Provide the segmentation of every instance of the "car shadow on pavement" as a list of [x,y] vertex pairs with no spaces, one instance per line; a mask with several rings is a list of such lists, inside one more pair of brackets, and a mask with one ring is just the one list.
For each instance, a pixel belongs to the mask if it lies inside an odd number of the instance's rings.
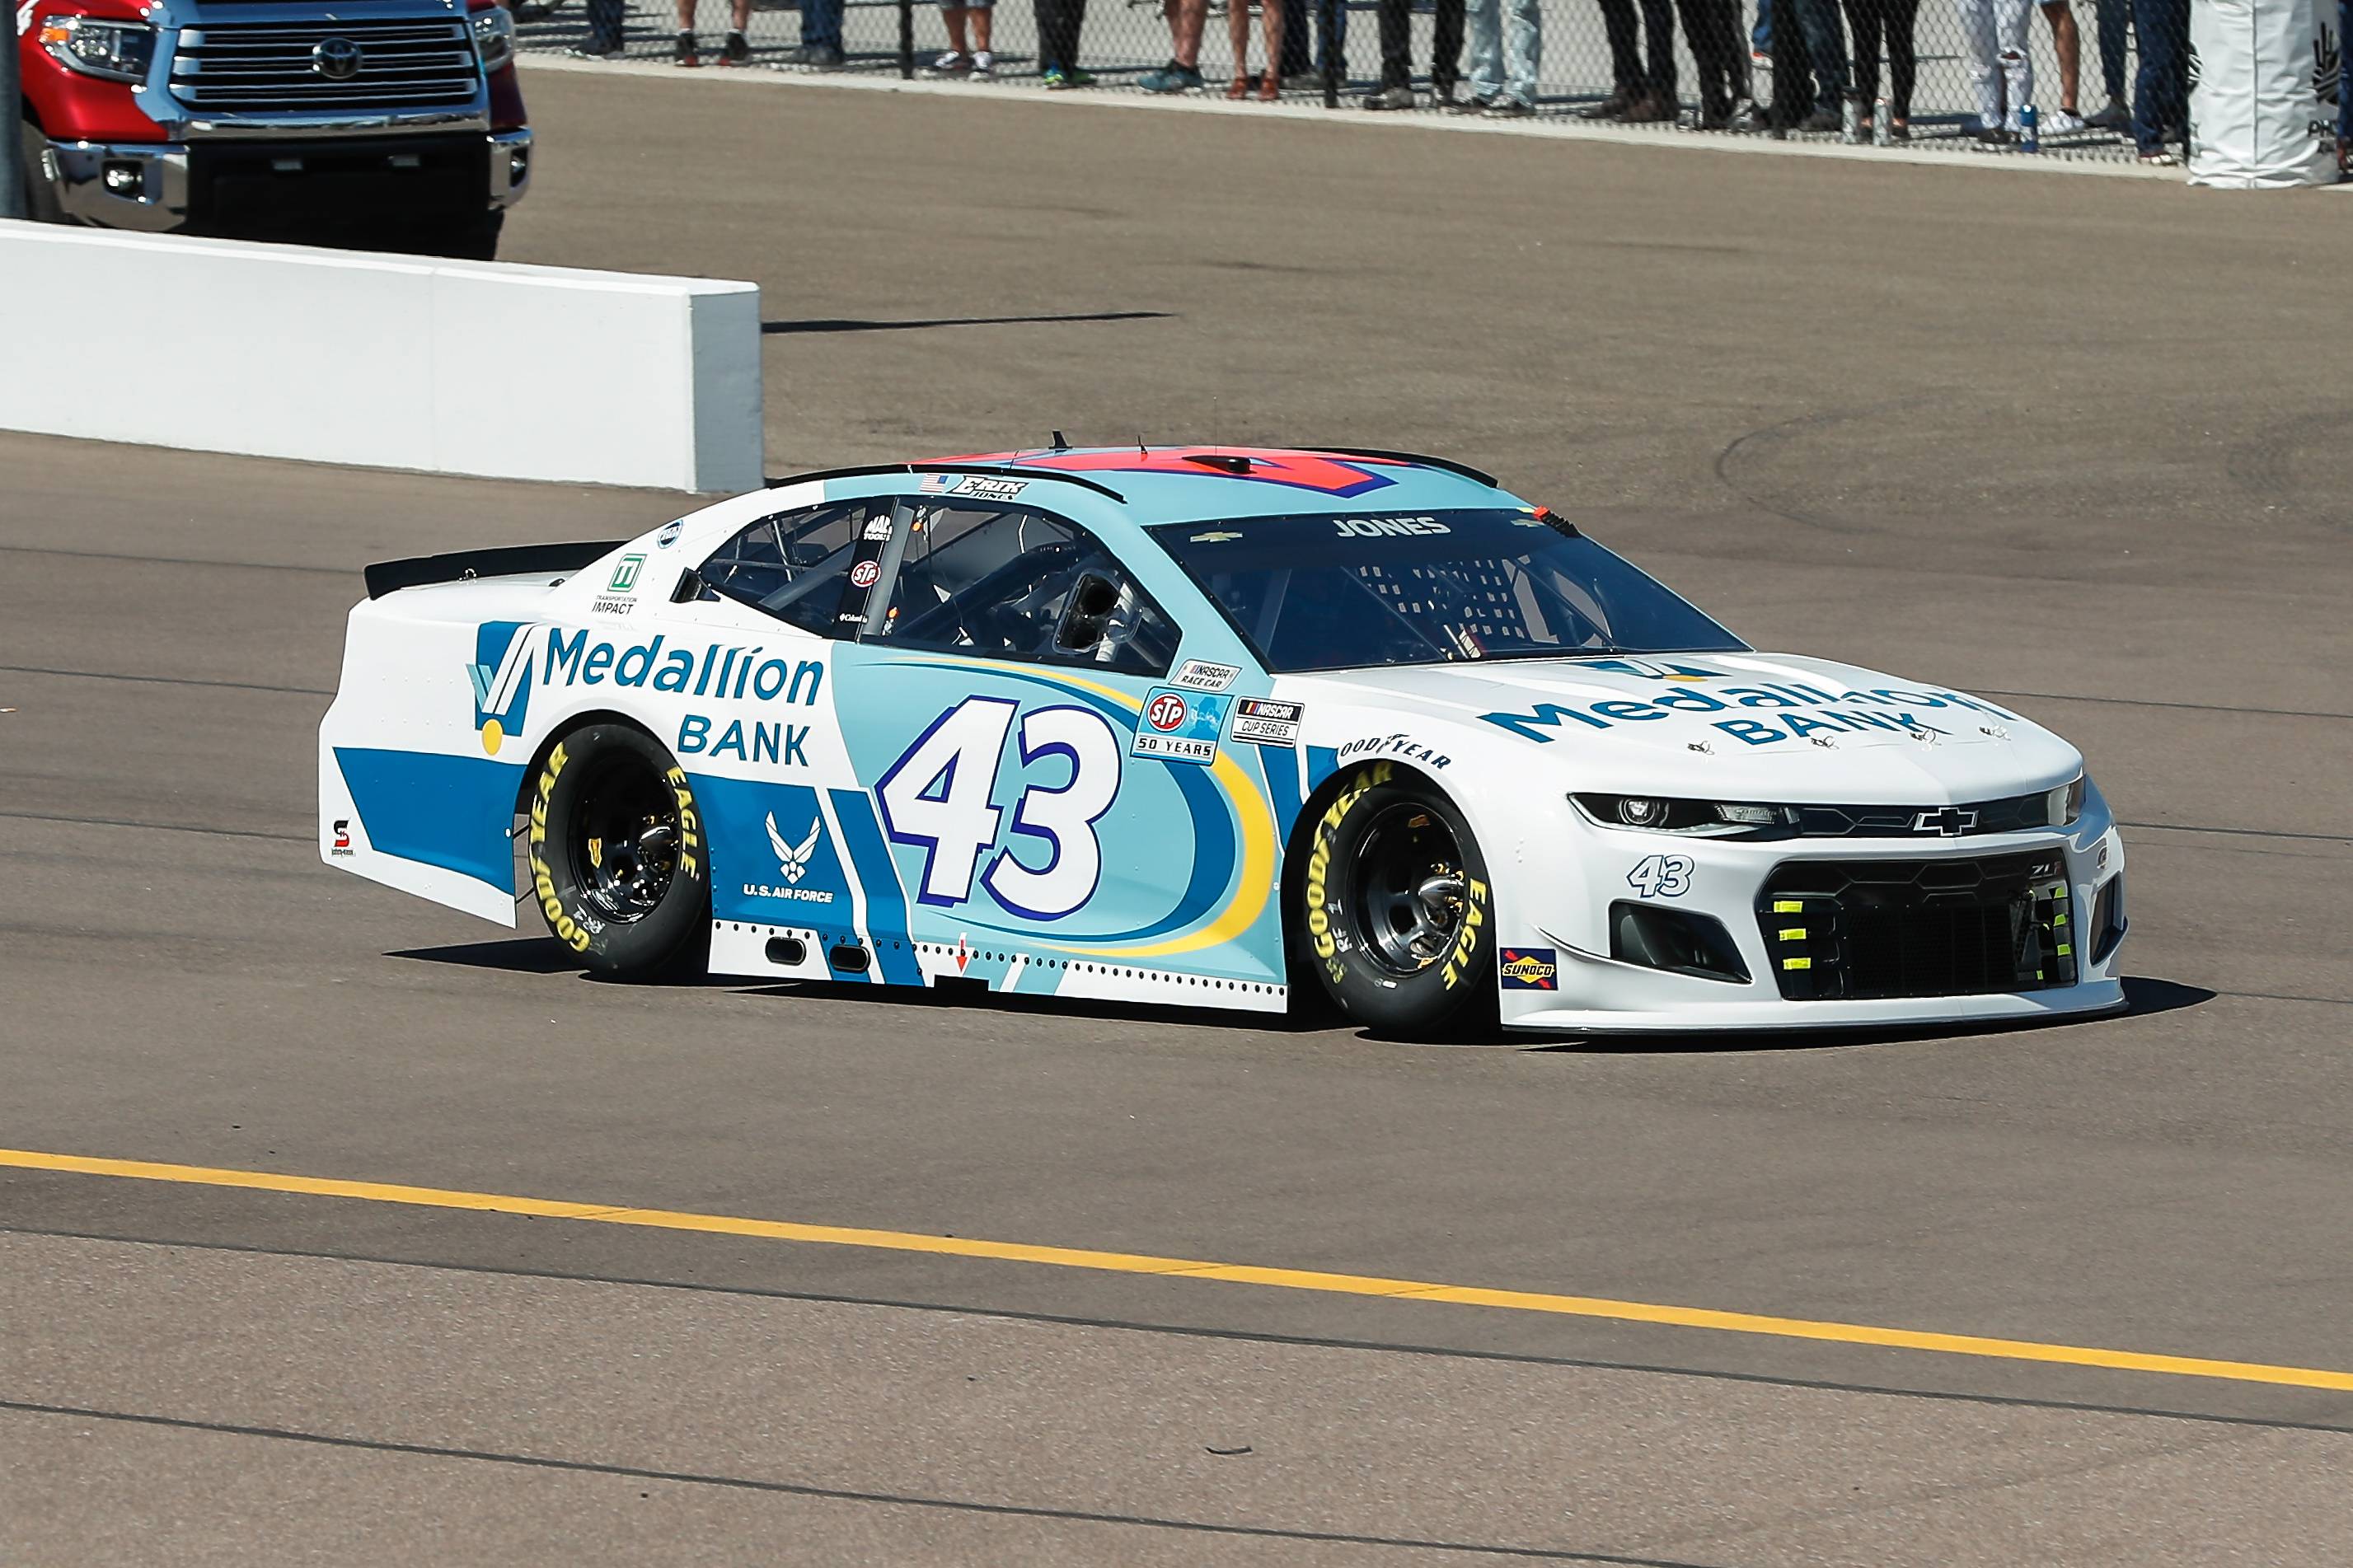
[[1652,1036],[1569,1036],[1522,1042],[1501,1040],[1496,1044],[1517,1044],[1525,1051],[1562,1054],[1675,1054],[1822,1050],[2042,1032],[2157,1015],[2199,1006],[2214,999],[2218,993],[2204,987],[2152,977],[2124,977],[2125,1007],[2109,1013],[1892,1027],[1877,1026],[1812,1030],[1698,1033],[1663,1037]]

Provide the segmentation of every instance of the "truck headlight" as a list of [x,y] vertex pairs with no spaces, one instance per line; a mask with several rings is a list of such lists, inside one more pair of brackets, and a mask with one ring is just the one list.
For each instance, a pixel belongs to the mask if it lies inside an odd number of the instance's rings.
[[485,73],[499,69],[512,58],[515,49],[515,27],[511,15],[501,5],[476,13],[471,19],[472,32]]
[[1795,827],[1796,813],[1788,806],[1762,804],[1579,793],[1568,797],[1584,816],[1599,826],[1700,837],[1775,837]]
[[79,73],[106,79],[136,82],[145,79],[154,56],[155,29],[144,23],[107,20],[83,16],[55,16],[43,18],[38,26],[38,42],[57,60]]

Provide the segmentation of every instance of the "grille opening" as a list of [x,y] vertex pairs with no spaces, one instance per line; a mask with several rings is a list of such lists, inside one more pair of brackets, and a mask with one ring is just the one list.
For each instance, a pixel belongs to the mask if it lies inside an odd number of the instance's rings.
[[1968,860],[1788,862],[1775,870],[1760,900],[1757,918],[1781,994],[1787,999],[1884,999],[2028,992],[2073,985],[2078,972],[2071,893],[2063,856],[2051,851]]
[[1751,976],[1725,925],[1710,916],[1620,900],[1609,906],[1611,957],[1621,962],[1694,977],[1736,984],[1750,984]]
[[181,102],[198,113],[340,111],[471,107],[482,89],[482,72],[466,22],[448,16],[404,18],[352,18],[335,21],[208,23],[182,31],[170,69],[171,91]]

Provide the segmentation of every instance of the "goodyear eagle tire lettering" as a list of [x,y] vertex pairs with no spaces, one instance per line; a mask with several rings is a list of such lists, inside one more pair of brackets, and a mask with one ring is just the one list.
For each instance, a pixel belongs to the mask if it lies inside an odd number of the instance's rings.
[[707,953],[710,917],[706,836],[690,779],[663,748],[646,733],[622,724],[592,725],[566,735],[551,749],[534,783],[525,834],[532,897],[552,935],[598,974],[626,979],[702,972]]
[[1493,1023],[1497,996],[1493,893],[1482,858],[1469,826],[1447,797],[1425,778],[1384,761],[1354,770],[1314,817],[1303,847],[1306,859],[1286,913],[1302,957],[1327,996],[1352,1021],[1379,1033],[1427,1037],[1472,1030]]

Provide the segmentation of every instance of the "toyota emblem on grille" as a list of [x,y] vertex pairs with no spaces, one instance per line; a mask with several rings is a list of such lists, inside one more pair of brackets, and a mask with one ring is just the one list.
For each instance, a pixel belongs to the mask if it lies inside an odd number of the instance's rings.
[[361,68],[363,54],[359,46],[351,39],[340,37],[331,37],[320,42],[312,51],[312,67],[317,75],[331,80],[347,80],[356,76]]
[[1978,815],[1975,811],[1947,807],[1936,811],[1924,811],[1915,816],[1912,829],[1916,833],[1936,833],[1947,837],[1962,836],[1978,824]]

